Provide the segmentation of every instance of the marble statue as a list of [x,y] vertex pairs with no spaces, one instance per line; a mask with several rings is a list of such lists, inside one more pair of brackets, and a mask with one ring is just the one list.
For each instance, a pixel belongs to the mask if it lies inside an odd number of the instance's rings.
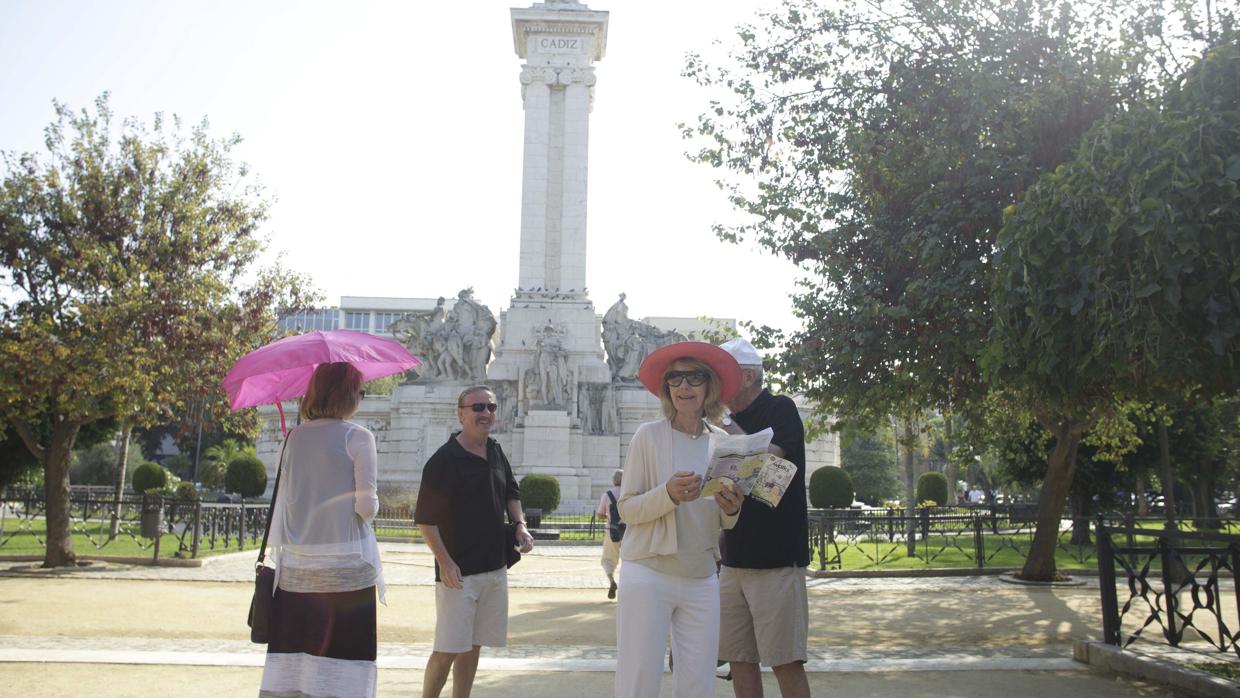
[[650,353],[665,345],[686,340],[685,336],[676,332],[665,332],[649,324],[629,319],[625,293],[621,293],[618,301],[604,314],[602,336],[608,364],[612,371],[613,381],[632,383],[638,381],[638,371],[642,362]]
[[567,350],[563,347],[566,331],[549,323],[538,332],[535,358],[536,380],[542,404],[549,407],[567,408],[572,397],[571,388],[572,377],[569,371]]
[[473,299],[473,288],[468,288],[459,292],[457,300],[450,312],[444,312],[445,298],[439,297],[435,309],[423,312],[408,313],[389,325],[389,331],[424,362],[419,380],[443,380],[480,383],[485,380],[486,368],[492,353],[491,339],[497,326],[497,321],[489,309]]

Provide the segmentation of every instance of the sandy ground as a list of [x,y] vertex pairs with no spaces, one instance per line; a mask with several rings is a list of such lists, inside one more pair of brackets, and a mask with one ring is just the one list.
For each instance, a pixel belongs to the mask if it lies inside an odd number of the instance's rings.
[[[1046,645],[1095,638],[1100,630],[1096,589],[1040,589],[1006,586],[984,594],[886,590],[881,592],[857,588],[811,591],[811,645],[847,646],[864,637],[868,646],[920,646],[930,637],[939,645],[985,646]],[[91,637],[196,638],[244,639],[251,585],[240,583],[18,578],[0,576],[0,635]],[[510,591],[510,644],[613,645],[615,605],[601,591],[590,589],[545,589],[515,588]],[[432,587],[389,587],[387,606],[379,606],[379,642],[430,643],[434,635],[434,592]]]
[[[1152,686],[1084,672],[979,672],[939,672],[811,674],[812,696],[847,696],[851,698],[887,698],[894,696],[937,698],[963,697],[992,698],[997,695],[1012,698],[1018,697],[1089,696],[1093,698],[1170,697],[1174,694]],[[256,695],[262,669],[221,667],[163,667],[153,666],[0,664],[0,685],[6,696],[57,696],[88,695],[101,698],[147,698],[154,694],[181,698],[216,698]],[[604,697],[612,694],[612,675],[608,673],[542,673],[494,672],[478,674],[472,695],[477,698],[561,698]],[[379,697],[420,696],[422,672],[411,670],[379,671]],[[730,683],[717,681],[716,697],[729,698],[733,695]],[[778,688],[769,674],[763,680],[766,696],[778,696]],[[665,677],[661,695],[671,696],[671,676]],[[451,695],[450,682],[442,695]]]

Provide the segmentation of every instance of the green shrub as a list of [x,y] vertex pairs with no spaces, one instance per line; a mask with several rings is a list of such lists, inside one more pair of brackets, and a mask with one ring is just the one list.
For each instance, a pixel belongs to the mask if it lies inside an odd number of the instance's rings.
[[540,508],[544,516],[549,514],[557,508],[560,502],[560,489],[558,481],[553,476],[542,474],[528,474],[520,482],[520,489],[522,505],[526,508]]
[[255,455],[246,453],[234,457],[228,464],[225,472],[224,483],[226,491],[240,494],[243,498],[260,496],[265,492],[267,481],[266,465]]
[[413,512],[416,507],[418,490],[414,487],[403,485],[382,485],[378,490],[377,494],[380,508],[385,511],[390,512],[392,516],[407,517],[412,518]]
[[169,473],[158,464],[151,462],[144,462],[133,470],[132,485],[135,493],[146,493],[150,490],[161,491],[168,484]]
[[854,489],[851,477],[843,468],[835,467],[821,467],[813,472],[810,478],[809,493],[811,505],[815,508],[846,508],[851,506],[854,496]]
[[915,490],[917,504],[921,506],[923,502],[932,501],[938,504],[946,504],[949,500],[949,487],[947,479],[941,472],[928,472],[921,475],[917,481]]
[[199,498],[197,489],[192,482],[181,482],[176,486],[175,493],[176,498],[180,499],[193,501]]
[[165,468],[184,479],[192,475],[193,465],[193,460],[190,456],[183,454],[177,454],[164,459],[163,464]]

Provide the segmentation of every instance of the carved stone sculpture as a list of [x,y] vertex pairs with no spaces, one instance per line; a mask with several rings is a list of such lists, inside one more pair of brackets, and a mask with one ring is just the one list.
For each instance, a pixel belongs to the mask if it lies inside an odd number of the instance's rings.
[[572,394],[572,377],[568,369],[567,352],[563,344],[565,331],[549,323],[539,331],[536,345],[535,364],[538,391],[541,396],[543,405],[550,407],[568,408]]
[[473,288],[461,290],[451,312],[444,313],[445,298],[439,298],[436,307],[431,311],[408,313],[389,325],[389,331],[424,362],[419,381],[443,380],[470,382],[480,382],[485,379],[485,371],[492,352],[491,338],[497,326],[496,319],[487,307],[473,300]]
[[685,336],[676,332],[665,332],[651,325],[628,318],[625,294],[621,293],[618,301],[604,314],[602,336],[608,364],[612,371],[613,380],[620,382],[634,382],[638,380],[638,371],[643,360],[655,350],[668,344],[685,340]]

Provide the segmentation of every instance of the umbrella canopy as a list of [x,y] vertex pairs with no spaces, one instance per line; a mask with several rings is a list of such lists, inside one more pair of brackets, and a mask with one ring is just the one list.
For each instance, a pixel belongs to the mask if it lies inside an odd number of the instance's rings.
[[348,362],[360,371],[364,380],[371,380],[418,367],[422,363],[397,341],[351,330],[329,330],[286,337],[249,353],[237,361],[221,383],[230,398],[230,408],[234,410],[293,399],[304,394],[315,369],[321,363]]

